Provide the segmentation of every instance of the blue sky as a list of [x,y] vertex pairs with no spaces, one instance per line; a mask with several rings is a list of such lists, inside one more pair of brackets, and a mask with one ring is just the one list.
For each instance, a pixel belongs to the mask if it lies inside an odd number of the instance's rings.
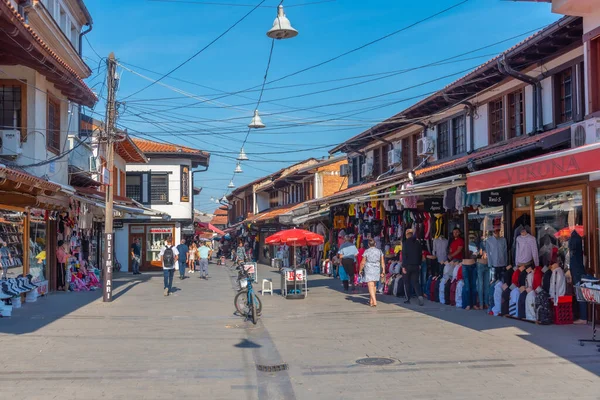
[[[359,78],[355,77],[417,67],[477,49],[547,25],[560,17],[550,12],[550,5],[496,0],[471,0],[450,11],[333,62],[267,85],[259,108],[267,129],[252,131],[245,148],[251,160],[242,165],[244,173],[235,175],[234,183],[239,186],[302,159],[327,156],[327,150],[411,105],[426,94],[442,87],[498,53],[524,39],[525,35],[462,57],[447,64],[418,69],[393,76],[379,75]],[[196,175],[195,186],[203,187],[202,195],[196,197],[196,208],[210,213],[217,206],[208,199],[224,195],[235,165],[234,154],[239,151],[259,93],[255,90],[229,95],[262,84],[271,42],[265,33],[272,25],[279,0],[266,0],[263,8],[259,8],[215,44],[161,82],[168,87],[157,84],[127,99],[118,123],[133,136],[185,145],[211,151],[210,171]],[[84,56],[95,74],[87,81],[96,91],[101,91],[104,67],[95,52],[104,58],[112,50],[123,65],[117,99],[124,99],[185,60],[222,33],[252,8],[243,6],[198,4],[191,0],[181,2],[104,0],[85,0],[94,20],[93,30],[87,37],[93,49],[84,40]],[[299,33],[296,38],[275,42],[268,80],[273,80],[319,63],[421,20],[460,2],[456,0],[409,1],[403,0],[339,0],[301,6],[319,0],[285,0],[286,14]],[[260,0],[209,0],[231,4],[257,4]],[[102,100],[94,112],[105,113]]]

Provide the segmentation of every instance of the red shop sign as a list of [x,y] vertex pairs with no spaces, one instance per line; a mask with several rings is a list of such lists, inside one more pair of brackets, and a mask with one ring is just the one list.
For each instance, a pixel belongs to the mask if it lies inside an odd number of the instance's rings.
[[473,193],[488,190],[497,189],[553,180],[589,174],[600,171],[600,145],[595,144],[539,157],[479,172],[472,173],[467,175],[467,193]]
[[172,233],[172,228],[150,228],[149,232],[152,233]]

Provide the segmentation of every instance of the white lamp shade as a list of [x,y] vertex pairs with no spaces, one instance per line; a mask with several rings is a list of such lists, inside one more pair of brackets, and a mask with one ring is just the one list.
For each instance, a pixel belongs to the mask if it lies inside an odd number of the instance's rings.
[[235,188],[235,186],[232,179],[231,181],[230,179],[230,183],[228,184],[228,188]]
[[292,38],[298,35],[298,31],[294,29],[285,14],[282,5],[278,6],[277,16],[273,23],[273,27],[267,32],[267,36],[273,39],[285,39]]
[[242,161],[247,161],[248,159],[248,158],[245,152],[243,146],[237,158],[237,160]]
[[248,127],[256,129],[265,128],[265,126],[261,119],[259,115],[258,110],[254,110],[254,115]]
[[234,171],[234,173],[242,173],[243,171],[239,162],[238,162]]

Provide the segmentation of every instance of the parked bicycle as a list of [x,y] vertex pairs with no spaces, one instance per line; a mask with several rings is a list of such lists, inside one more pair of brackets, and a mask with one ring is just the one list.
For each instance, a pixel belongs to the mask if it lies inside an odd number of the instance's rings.
[[247,268],[246,269],[242,261],[237,267],[238,273],[239,292],[235,295],[234,304],[238,313],[247,319],[251,319],[253,324],[257,325],[258,319],[262,311],[262,304],[259,298],[255,293],[253,289],[253,282],[254,278]]

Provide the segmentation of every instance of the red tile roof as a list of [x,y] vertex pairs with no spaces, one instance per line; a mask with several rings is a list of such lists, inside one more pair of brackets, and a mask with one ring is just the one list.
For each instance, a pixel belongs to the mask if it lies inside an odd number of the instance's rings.
[[470,154],[450,160],[446,161],[435,162],[425,167],[415,171],[415,176],[421,178],[454,169],[465,168],[469,162],[479,160],[509,151],[520,149],[539,142],[553,135],[570,128],[566,128],[562,127],[539,134],[531,136],[524,135],[510,140],[493,145],[485,147]]
[[226,206],[223,206],[216,209],[213,214],[216,216],[221,216],[223,215],[227,216],[228,215],[228,211]]
[[218,215],[214,217],[213,217],[210,223],[215,226],[226,226],[228,222],[228,218],[227,215]]
[[[55,62],[67,72],[69,76],[62,76],[61,80],[66,80],[71,86],[76,86],[78,90],[73,93],[78,92],[76,96],[72,94],[69,97],[73,100],[75,100],[86,106],[91,107],[96,103],[97,97],[87,85],[83,81],[76,71],[69,66],[65,61],[60,58],[26,22],[25,20],[13,6],[9,0],[0,0],[0,16],[3,16],[13,23],[17,29],[25,30],[28,36],[41,48],[43,56],[48,55],[51,60]],[[62,75],[61,71],[55,71],[53,67],[46,64],[46,68],[42,68],[43,64],[40,60],[40,68],[38,72],[46,75],[49,68],[53,72],[57,72]],[[32,49],[24,49],[24,53],[31,53]],[[30,47],[35,47],[34,43]]]
[[162,143],[148,140],[144,139],[134,138],[133,141],[141,151],[145,153],[162,154],[178,154],[183,153],[187,154],[200,155],[208,157],[209,153],[201,150],[195,149],[189,147],[166,143]]

